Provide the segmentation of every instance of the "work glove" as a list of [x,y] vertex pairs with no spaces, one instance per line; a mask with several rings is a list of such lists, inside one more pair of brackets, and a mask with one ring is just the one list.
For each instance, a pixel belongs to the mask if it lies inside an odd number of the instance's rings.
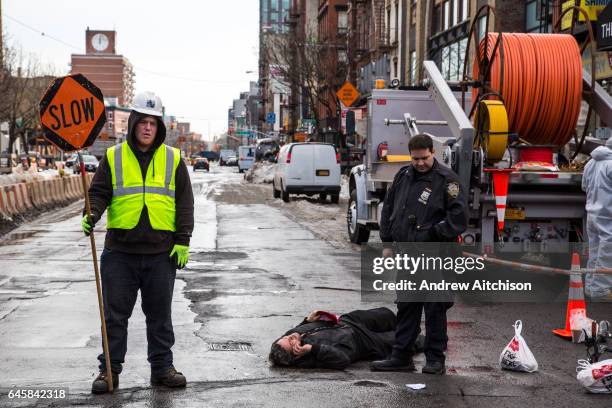
[[86,236],[89,236],[95,225],[95,223],[91,217],[87,215],[84,215],[82,219],[82,227],[83,231]]
[[170,258],[174,257],[176,265],[178,269],[183,269],[187,263],[189,258],[189,246],[175,244],[170,254]]

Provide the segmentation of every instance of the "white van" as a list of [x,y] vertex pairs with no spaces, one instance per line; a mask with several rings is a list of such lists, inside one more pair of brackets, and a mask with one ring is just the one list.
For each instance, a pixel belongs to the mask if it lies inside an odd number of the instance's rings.
[[238,161],[238,168],[240,173],[244,171],[249,169],[253,164],[255,160],[255,146],[250,146],[244,145],[239,147],[238,154],[239,152]]
[[340,157],[334,145],[325,143],[291,143],[282,147],[278,156],[278,161],[273,181],[273,191],[275,199],[282,196],[283,201],[288,202],[290,194],[304,194],[311,196],[318,193],[322,202],[330,195],[332,203],[338,203],[341,184]]
[[219,166],[223,166],[227,165],[227,160],[231,157],[235,157],[236,155],[235,151],[230,149],[223,149],[220,151],[219,162]]

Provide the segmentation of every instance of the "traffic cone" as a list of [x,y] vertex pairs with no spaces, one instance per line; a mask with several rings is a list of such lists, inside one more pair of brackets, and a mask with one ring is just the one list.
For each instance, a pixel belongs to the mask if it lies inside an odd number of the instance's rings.
[[570,278],[567,309],[566,312],[566,316],[565,329],[557,329],[553,330],[553,333],[559,336],[567,339],[571,339],[572,335],[570,323],[571,310],[582,309],[586,312],[586,306],[584,298],[584,290],[582,278],[582,274],[580,272],[580,260],[578,252],[574,252],[572,258],[571,271],[575,271],[578,273],[571,273]]
[[504,229],[507,197],[509,176],[515,169],[513,168],[502,169],[492,168],[488,168],[483,171],[493,173],[493,185],[497,214],[498,234],[500,238],[501,243],[502,233]]

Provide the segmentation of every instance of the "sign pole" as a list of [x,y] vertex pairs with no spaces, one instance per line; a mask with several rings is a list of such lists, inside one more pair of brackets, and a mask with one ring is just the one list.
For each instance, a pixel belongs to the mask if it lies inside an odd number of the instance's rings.
[[[97,254],[93,227],[89,235],[92,252],[92,256],[94,268],[97,293],[103,340],[103,348],[107,372],[107,382],[109,392],[113,392],[113,381],[108,344],[107,331],[104,313],[102,293],[100,279],[100,275],[98,265]],[[80,166],[80,170],[85,202],[86,212],[87,218],[91,217],[91,209],[87,185],[87,176],[82,156],[80,151],[77,152]]]

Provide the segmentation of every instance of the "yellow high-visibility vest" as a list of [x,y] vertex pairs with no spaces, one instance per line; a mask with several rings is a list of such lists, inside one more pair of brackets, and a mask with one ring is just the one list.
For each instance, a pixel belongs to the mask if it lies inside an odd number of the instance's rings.
[[107,229],[134,229],[138,223],[143,207],[147,206],[150,223],[153,229],[158,230],[176,231],[175,178],[180,159],[180,150],[163,144],[157,148],[147,169],[146,178],[143,182],[141,169],[137,158],[127,142],[108,148],[106,154],[112,176],[113,195],[111,203],[107,210]]

